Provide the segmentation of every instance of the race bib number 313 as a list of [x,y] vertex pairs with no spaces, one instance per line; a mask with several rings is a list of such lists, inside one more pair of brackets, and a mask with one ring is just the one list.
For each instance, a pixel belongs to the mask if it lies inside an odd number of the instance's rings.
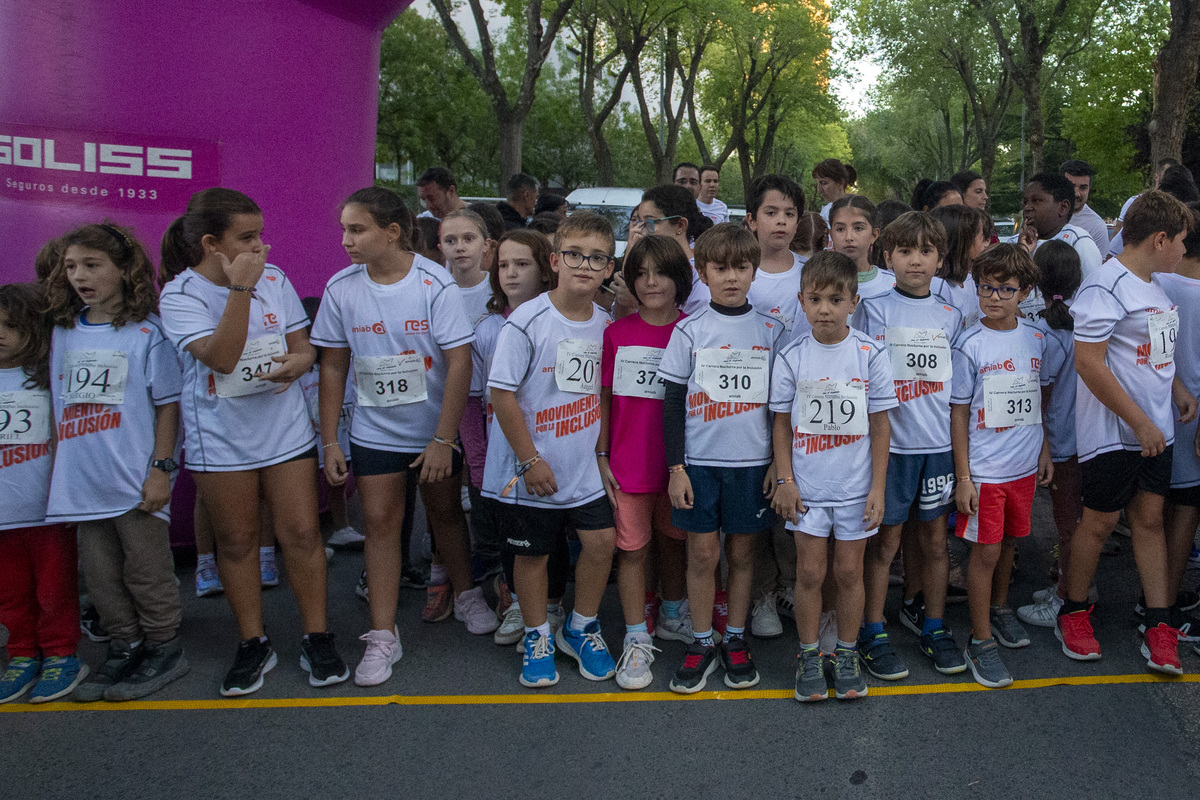
[[271,334],[247,342],[234,370],[228,374],[214,372],[215,388],[218,396],[224,398],[244,396],[266,392],[280,386],[265,379],[273,370],[281,365],[272,358],[286,354],[286,349],[283,337],[277,334]]
[[665,351],[661,348],[638,346],[620,346],[617,350],[614,366],[613,379],[613,395],[662,400],[665,396],[665,381],[656,375]]
[[1041,390],[1037,375],[1004,374],[984,377],[984,423],[987,428],[1003,428],[1038,424],[1042,422],[1041,411]]
[[558,345],[555,368],[555,380],[560,391],[582,394],[599,394],[601,342],[573,338],[560,341]]
[[411,354],[377,357],[355,357],[354,362],[358,401],[359,405],[370,407],[391,407],[425,401],[428,397],[425,375],[424,358],[419,354]]
[[860,382],[849,383],[838,381],[799,381],[796,388],[796,429],[807,434],[860,436],[868,434],[868,423],[865,386]]
[[712,400],[719,402],[767,403],[769,391],[769,352],[762,350],[730,349],[702,349],[696,354],[695,381]]
[[63,362],[63,391],[62,398],[64,405],[87,403],[110,405],[123,405],[128,373],[128,359],[125,352],[109,350],[71,350],[65,354]]
[[50,440],[50,398],[48,392],[36,390],[23,390],[0,393],[0,446],[9,445],[41,444]]

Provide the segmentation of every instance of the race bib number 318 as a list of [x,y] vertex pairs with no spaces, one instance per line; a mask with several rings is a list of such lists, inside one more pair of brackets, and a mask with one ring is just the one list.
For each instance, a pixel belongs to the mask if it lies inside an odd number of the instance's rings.
[[425,373],[424,359],[419,353],[378,357],[355,357],[354,362],[358,401],[359,405],[369,407],[391,407],[425,401],[428,397]]

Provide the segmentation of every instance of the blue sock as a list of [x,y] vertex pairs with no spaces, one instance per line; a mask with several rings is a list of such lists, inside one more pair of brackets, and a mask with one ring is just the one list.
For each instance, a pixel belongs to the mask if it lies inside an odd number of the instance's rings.
[[935,631],[943,627],[943,618],[933,618],[925,617],[922,629],[922,635],[932,634]]
[[632,625],[627,625],[627,635],[635,633],[648,633],[647,623],[644,620],[640,623]]
[[586,626],[598,618],[595,616],[584,616],[573,610],[568,625],[569,628],[574,631],[583,631]]
[[884,626],[882,621],[877,622],[864,622],[861,629],[861,634],[862,638],[870,639],[884,632]]
[[668,618],[677,619],[680,617],[683,600],[677,600],[673,601],[667,600],[663,600],[660,607],[660,614]]
[[745,628],[743,627],[726,626],[726,640],[740,639],[744,639]]

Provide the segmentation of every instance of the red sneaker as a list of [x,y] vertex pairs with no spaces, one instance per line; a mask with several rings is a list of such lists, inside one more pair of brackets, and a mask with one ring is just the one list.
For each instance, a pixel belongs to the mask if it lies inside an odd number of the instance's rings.
[[713,630],[718,633],[723,637],[726,632],[728,616],[728,600],[726,590],[716,591],[714,600],[712,626]]
[[1152,670],[1171,675],[1182,675],[1183,671],[1178,654],[1178,643],[1179,631],[1164,623],[1159,624],[1146,630],[1141,647],[1141,654],[1147,658],[1147,667]]
[[645,592],[644,615],[648,633],[653,637],[661,603],[661,598],[654,592]]
[[426,602],[421,612],[422,621],[429,623],[435,623],[447,619],[453,611],[453,593],[449,583],[437,585],[431,585],[426,588],[427,594]]
[[1062,650],[1069,658],[1082,661],[1099,660],[1101,656],[1100,646],[1094,635],[1090,621],[1091,605],[1088,609],[1061,615],[1056,618],[1055,635],[1062,644]]

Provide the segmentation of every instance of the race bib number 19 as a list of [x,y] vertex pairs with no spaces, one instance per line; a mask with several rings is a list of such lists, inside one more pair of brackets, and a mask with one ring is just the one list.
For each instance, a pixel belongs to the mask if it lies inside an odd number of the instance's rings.
[[110,405],[123,405],[128,373],[128,359],[125,352],[109,350],[71,350],[65,354],[63,364],[63,391],[62,398],[64,405],[87,403]]
[[1148,320],[1150,339],[1150,351],[1149,360],[1154,367],[1163,366],[1172,362],[1174,354],[1179,325],[1179,317],[1176,309],[1167,312],[1149,315]]
[[419,353],[377,357],[354,357],[354,367],[359,405],[370,407],[391,407],[425,401],[428,397],[425,375],[424,359]]
[[984,377],[984,423],[987,428],[1003,428],[1038,424],[1042,422],[1041,411],[1041,389],[1037,376],[1004,374]]
[[952,378],[950,340],[942,329],[925,329],[890,327],[886,331],[886,340],[893,369],[894,379],[898,381],[918,380],[947,383]]
[[287,353],[283,337],[277,334],[271,334],[247,342],[234,370],[228,374],[213,372],[217,396],[224,398],[229,398],[262,393],[280,386],[265,379],[280,364],[272,359]]
[[9,445],[43,444],[50,439],[50,400],[48,392],[36,390],[23,390],[0,393],[0,446]]
[[865,387],[861,382],[849,383],[837,381],[799,381],[796,388],[796,429],[804,433],[822,435],[838,435],[859,436],[868,434],[868,422]]
[[582,394],[599,394],[601,342],[573,338],[560,341],[558,345],[555,369],[556,383],[560,391]]
[[767,403],[769,393],[769,352],[764,350],[726,349],[702,349],[696,354],[695,381],[712,400],[719,402]]
[[623,346],[618,348],[614,364],[613,381],[613,395],[663,400],[665,396],[665,381],[657,376],[657,372],[665,351],[661,348],[638,346]]

